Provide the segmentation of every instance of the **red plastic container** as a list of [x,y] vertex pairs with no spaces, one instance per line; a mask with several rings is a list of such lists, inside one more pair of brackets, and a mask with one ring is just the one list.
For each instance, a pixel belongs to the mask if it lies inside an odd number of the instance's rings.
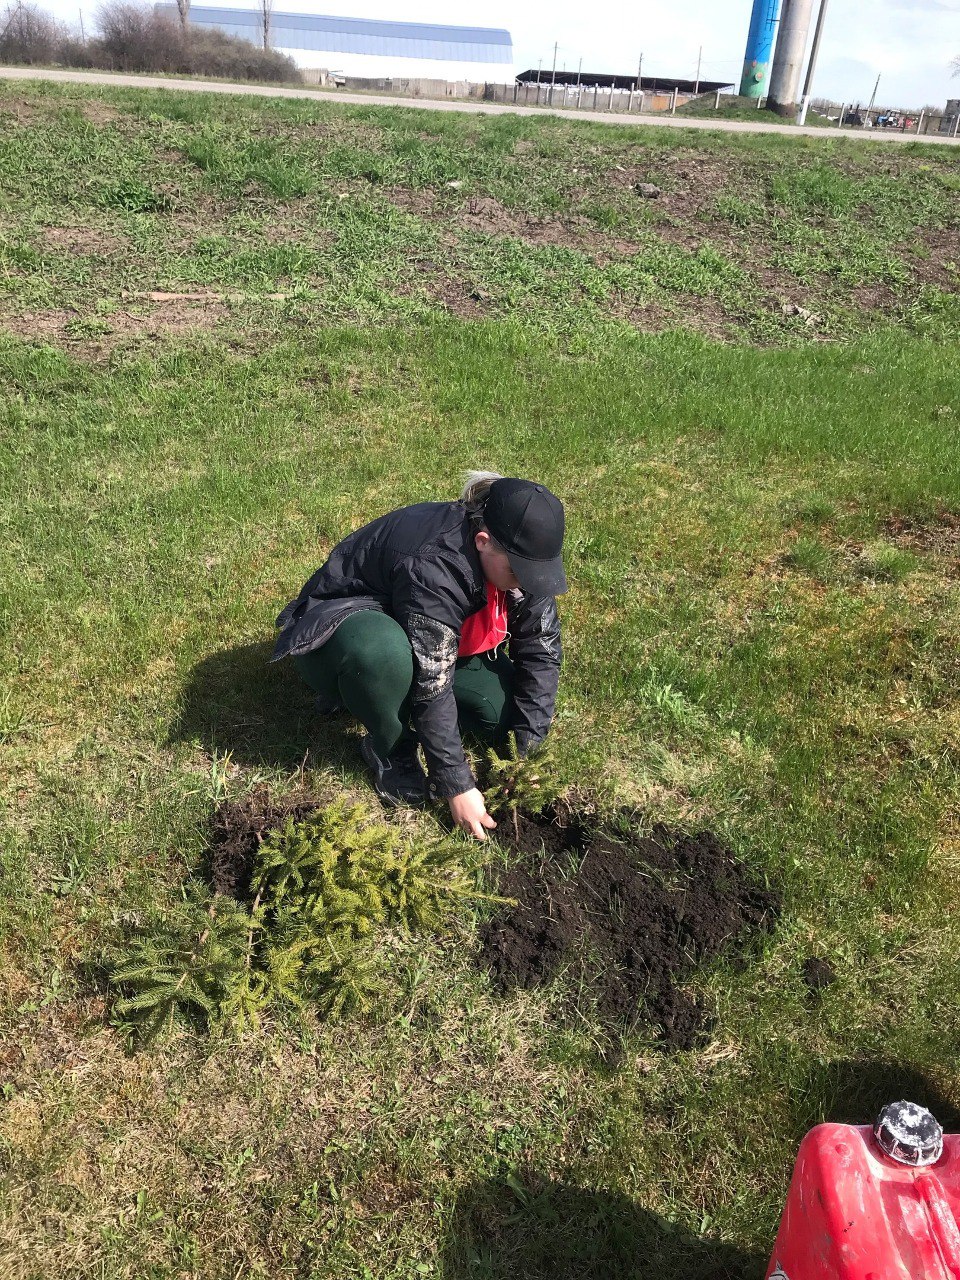
[[[874,1127],[823,1124],[810,1131],[802,1141],[768,1273],[768,1280],[960,1280],[960,1135],[943,1135],[928,1111],[922,1113],[937,1130],[934,1141],[929,1126],[913,1138],[894,1124],[893,1133],[883,1122],[889,1112],[912,1104],[894,1104],[884,1110]],[[910,1116],[920,1115],[922,1110],[913,1106]]]

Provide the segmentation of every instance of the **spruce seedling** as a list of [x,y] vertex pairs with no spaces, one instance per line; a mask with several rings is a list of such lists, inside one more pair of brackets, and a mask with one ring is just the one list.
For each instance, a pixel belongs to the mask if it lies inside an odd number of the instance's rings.
[[369,1011],[374,1001],[382,992],[379,957],[369,942],[359,942],[344,935],[328,937],[314,956],[309,972],[315,999],[327,1020],[336,1021],[355,1014],[363,1014]]
[[495,815],[506,812],[512,817],[515,839],[519,843],[519,813],[521,809],[532,814],[539,813],[558,796],[559,790],[553,781],[554,759],[551,748],[545,744],[524,755],[519,752],[515,733],[509,733],[507,754],[501,757],[494,748],[488,749],[486,757],[489,771],[489,780],[485,795],[488,810]]
[[208,1019],[216,1015],[226,990],[233,986],[241,969],[248,935],[249,919],[245,911],[229,908],[218,910],[211,904],[204,915],[194,912],[187,921],[181,920],[157,934],[140,934],[132,940],[127,957],[112,970],[111,982],[130,993],[118,1000],[113,1009],[125,1030],[149,1041],[171,1031],[178,1014],[198,1013]]

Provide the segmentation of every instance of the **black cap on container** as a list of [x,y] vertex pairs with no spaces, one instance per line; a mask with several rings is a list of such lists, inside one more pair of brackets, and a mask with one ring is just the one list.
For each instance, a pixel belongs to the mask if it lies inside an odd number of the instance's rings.
[[940,1158],[943,1148],[943,1133],[942,1128],[930,1111],[917,1104],[906,1101],[898,1101],[886,1105],[880,1113],[873,1126],[874,1137],[884,1153],[900,1163],[917,1167],[933,1164]]
[[535,596],[559,595],[567,591],[567,585],[561,555],[565,523],[562,502],[541,484],[515,478],[502,478],[491,485],[483,510],[483,523],[506,553],[513,571],[523,592]]

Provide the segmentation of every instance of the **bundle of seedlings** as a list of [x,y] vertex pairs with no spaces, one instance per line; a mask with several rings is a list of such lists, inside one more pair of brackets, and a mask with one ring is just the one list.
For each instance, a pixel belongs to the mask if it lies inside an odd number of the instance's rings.
[[134,935],[110,976],[119,996],[113,1007],[117,1024],[132,1036],[151,1038],[171,1029],[180,1017],[239,1029],[256,1024],[270,1006],[300,1007],[311,1002],[330,1020],[368,1010],[383,985],[384,942],[390,930],[406,934],[436,929],[450,917],[456,903],[480,895],[463,861],[464,845],[445,837],[412,839],[385,822],[372,820],[362,806],[335,800],[262,835],[254,861],[248,906],[219,895],[205,902],[196,892],[155,930]]

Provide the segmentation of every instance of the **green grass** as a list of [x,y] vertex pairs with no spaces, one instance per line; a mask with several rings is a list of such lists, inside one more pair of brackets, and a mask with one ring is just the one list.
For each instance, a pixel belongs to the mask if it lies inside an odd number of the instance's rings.
[[728,120],[750,123],[764,123],[782,125],[795,122],[778,114],[756,100],[739,95],[721,94],[719,108],[716,104],[715,93],[710,92],[677,107],[676,115],[721,121]]
[[[101,352],[132,341],[152,323],[279,332],[287,325],[413,319],[446,313],[517,319],[580,350],[601,349],[640,330],[687,327],[725,338],[777,344],[845,336],[894,321],[914,332],[952,334],[956,321],[956,263],[949,232],[960,227],[950,155],[918,144],[888,156],[850,140],[714,135],[663,138],[661,131],[512,116],[486,117],[284,100],[214,99],[167,92],[83,92],[72,85],[0,91],[0,110],[8,124],[0,141],[0,311],[19,333],[58,334],[78,343],[96,338]],[[187,292],[198,287],[227,296],[226,314],[196,305],[183,319],[138,297],[149,292]],[[636,187],[649,181],[663,188],[660,200],[643,200]],[[817,318],[808,324],[794,306]]]
[[[763,1274],[800,1135],[826,1114],[865,1121],[891,1090],[937,1103],[946,1119],[960,1102],[956,898],[960,598],[950,552],[900,547],[890,516],[932,523],[960,507],[955,346],[946,341],[957,301],[946,284],[891,282],[923,321],[895,328],[882,313],[827,343],[778,322],[757,347],[743,302],[757,259],[732,247],[723,228],[747,228],[762,255],[782,251],[753,222],[771,200],[822,233],[807,251],[828,254],[831,227],[853,243],[863,229],[848,190],[860,154],[825,143],[663,140],[572,124],[109,93],[119,117],[95,126],[82,113],[97,97],[72,90],[30,94],[31,120],[2,144],[5,315],[27,338],[0,336],[0,616],[7,659],[0,681],[0,949],[5,977],[0,998],[0,1270],[18,1277],[326,1277],[686,1276]],[[470,918],[456,934],[396,943],[389,990],[371,1021],[328,1026],[307,1011],[235,1040],[190,1033],[132,1057],[110,1024],[99,964],[107,951],[180,901],[201,870],[210,806],[262,782],[370,798],[354,726],[318,719],[290,667],[266,665],[275,614],[341,535],[378,511],[456,492],[461,471],[474,465],[542,479],[567,502],[569,595],[561,602],[566,656],[554,741],[560,781],[637,808],[640,820],[713,830],[784,894],[783,919],[743,964],[716,963],[695,978],[716,1023],[703,1047],[666,1055],[644,1029],[609,1063],[596,1027],[559,1025],[553,988],[500,999],[473,963]],[[683,194],[682,170],[712,161],[765,179],[711,194],[695,247],[656,234],[661,213],[632,213],[617,163]],[[119,341],[117,317],[138,306],[121,292],[183,283],[232,293],[215,329]],[[933,231],[947,187],[940,160],[920,151],[874,178],[898,220],[919,188],[915,225]],[[536,220],[557,200],[569,233],[561,244],[480,228],[479,197]],[[632,252],[599,247],[577,201],[595,201],[636,220]],[[432,271],[481,296],[470,320],[447,313],[425,283]],[[43,239],[50,226],[126,237],[103,257]],[[22,318],[61,307],[66,294],[83,329],[46,340]],[[731,341],[676,328],[712,306],[728,309]],[[838,977],[813,1003],[801,976],[808,956],[828,958]],[[658,333],[641,332],[624,300],[668,308]],[[169,153],[221,130],[208,168]],[[133,208],[107,191],[171,198],[174,210]],[[431,192],[443,215],[396,198],[398,189]],[[866,228],[889,255],[896,247],[871,214]],[[297,146],[257,150],[275,129]],[[292,295],[253,305],[258,290]]]

